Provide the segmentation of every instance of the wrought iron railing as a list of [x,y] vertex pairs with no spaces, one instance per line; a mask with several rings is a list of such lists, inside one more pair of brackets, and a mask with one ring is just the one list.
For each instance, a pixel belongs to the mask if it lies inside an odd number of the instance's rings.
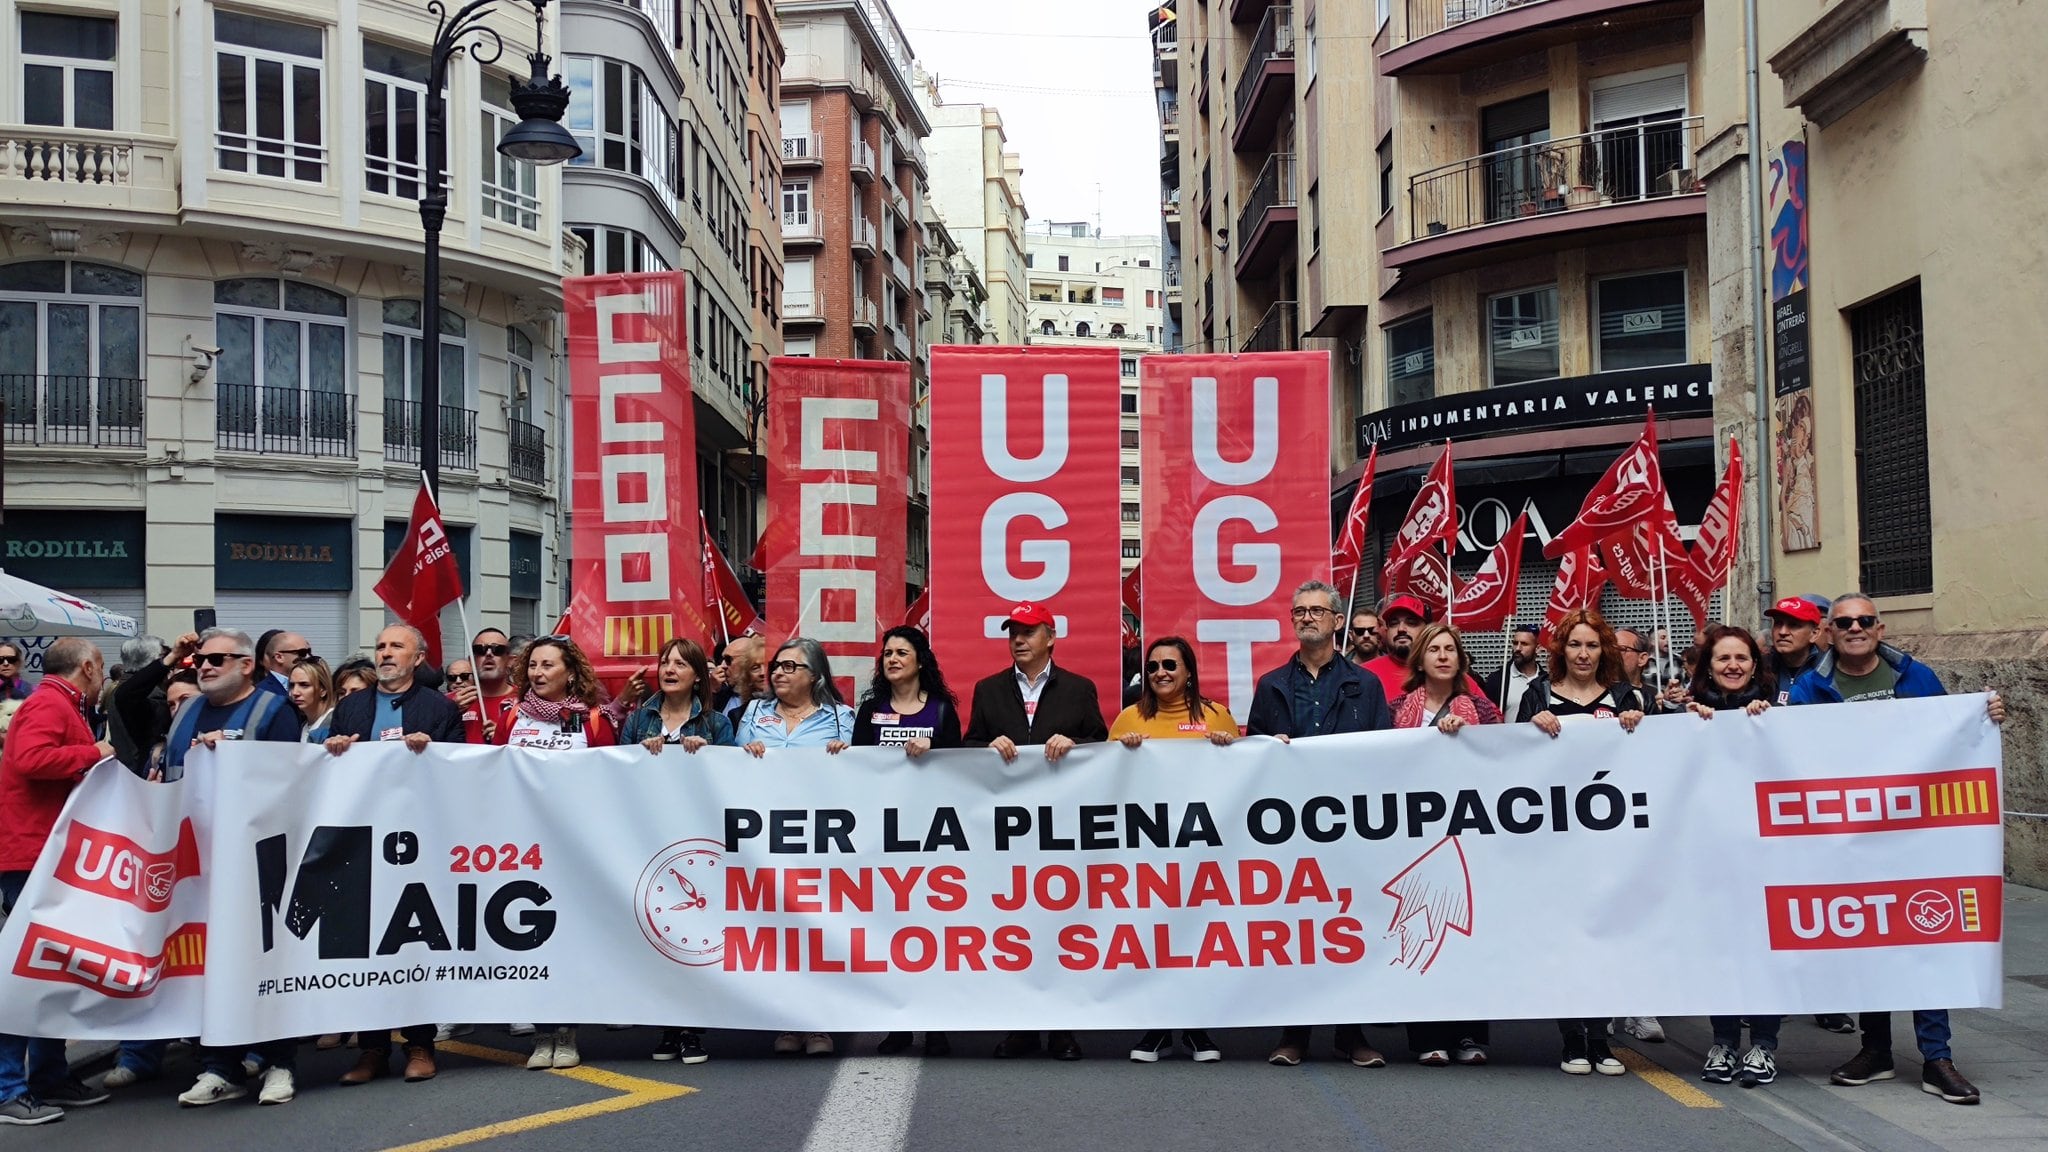
[[1291,21],[1292,5],[1275,5],[1267,10],[1259,26],[1235,89],[1234,110],[1237,121],[1241,123],[1254,93],[1262,80],[1264,65],[1272,59],[1293,59],[1295,46]]
[[4,404],[4,442],[18,444],[141,448],[144,444],[143,383],[135,378],[0,373],[0,404]]
[[1293,153],[1277,153],[1271,155],[1247,195],[1246,203],[1239,217],[1233,242],[1241,245],[1250,243],[1256,227],[1265,213],[1276,208],[1295,208],[1298,202],[1295,187],[1295,157]]
[[1281,300],[1272,305],[1248,338],[1242,348],[1243,352],[1297,351],[1299,343],[1297,332],[1298,308],[1297,301]]
[[513,417],[509,422],[508,472],[512,480],[545,486],[547,480],[545,432],[541,427]]
[[355,397],[346,392],[226,383],[217,385],[216,415],[218,447],[226,450],[270,454],[288,454],[347,458],[355,456]]
[[1518,218],[1703,191],[1694,162],[1703,139],[1702,117],[1675,117],[1509,148],[1458,161],[1417,174],[1409,182],[1410,236],[1417,238]]
[[1407,0],[1405,43],[1478,18],[1544,1],[1540,0]]
[[[475,471],[477,456],[476,411],[444,404],[440,409],[439,439],[441,464],[448,469]],[[420,402],[387,397],[384,402],[384,448],[387,461],[415,463],[420,459],[421,407]]]
[[818,133],[802,134],[781,136],[781,144],[785,165],[812,164],[822,162],[822,134]]

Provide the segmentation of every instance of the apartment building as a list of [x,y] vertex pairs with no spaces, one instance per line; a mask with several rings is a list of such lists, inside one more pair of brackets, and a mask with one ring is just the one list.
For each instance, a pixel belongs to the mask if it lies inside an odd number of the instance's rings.
[[[559,279],[583,264],[583,244],[564,230],[560,171],[505,161],[494,152],[499,134],[516,122],[506,96],[537,36],[533,11],[509,5],[489,21],[507,49],[495,63],[458,56],[448,77],[447,219],[440,284],[420,282],[425,85],[433,19],[423,7],[254,1],[231,6],[147,0],[54,7],[2,1],[0,12],[0,363],[6,480],[0,559],[8,571],[107,604],[164,637],[188,630],[197,607],[250,631],[289,624],[331,659],[356,651],[386,620],[371,588],[402,536],[417,485],[422,293],[441,297],[442,507],[466,586],[468,619],[526,632],[546,627],[559,609],[563,429]],[[545,50],[560,57],[551,21]]]
[[1183,294],[1181,276],[1181,173],[1178,21],[1174,3],[1151,8],[1147,15],[1147,30],[1153,45],[1153,77],[1161,137],[1160,158],[1161,240],[1165,274],[1162,343],[1167,351],[1178,352],[1182,346]]
[[[1380,452],[1373,510],[1374,536],[1389,535],[1446,438],[1454,439],[1464,525],[1457,564],[1469,573],[1523,510],[1539,541],[1565,526],[1593,480],[1656,406],[1674,505],[1689,535],[1717,478],[1705,190],[1700,164],[1706,59],[1702,4],[1661,0],[1380,0],[1379,4],[1179,2],[1174,43],[1154,50],[1179,56],[1176,114],[1185,207],[1178,220],[1186,298],[1185,347],[1259,351],[1313,347],[1332,351],[1333,503],[1342,516],[1369,448]],[[1533,543],[1524,558],[1522,604],[1540,606],[1555,572]],[[1611,597],[1603,607],[1624,623],[1647,625],[1650,605]]]
[[[746,0],[744,32],[747,50],[746,147],[749,174],[747,251],[747,281],[751,305],[748,403],[745,450],[727,455],[744,463],[755,499],[755,523],[726,525],[730,542],[720,541],[731,563],[743,567],[751,552],[752,537],[743,534],[754,530],[765,510],[765,421],[768,390],[768,361],[784,353],[780,296],[785,276],[779,216],[782,157],[779,106],[784,55],[773,0]],[[761,575],[749,569],[741,574],[754,591]]]
[[975,256],[988,288],[996,344],[1013,345],[1025,344],[1029,309],[1025,259],[1028,216],[1022,190],[1023,165],[1020,155],[1006,150],[1007,138],[999,109],[976,103],[948,103],[941,96],[937,79],[920,73],[917,96],[931,122],[932,197],[958,241]]
[[779,249],[766,235],[752,237],[756,202],[779,184],[779,158],[759,121],[769,117],[756,96],[773,91],[780,62],[773,14],[764,4],[697,0],[561,0],[563,71],[573,97],[565,122],[585,148],[564,176],[564,218],[583,243],[584,274],[675,269],[687,272],[701,504],[725,553],[745,557],[755,540],[762,486],[758,464],[758,408],[765,394],[765,364],[780,335],[774,311],[757,304],[759,285],[776,281]]
[[1029,344],[1089,347],[1114,346],[1119,350],[1122,386],[1121,447],[1121,550],[1123,570],[1127,573],[1139,563],[1142,538],[1138,406],[1139,358],[1163,351],[1165,273],[1157,235],[1106,236],[1087,222],[1047,222],[1031,229],[1026,256],[1030,291]]

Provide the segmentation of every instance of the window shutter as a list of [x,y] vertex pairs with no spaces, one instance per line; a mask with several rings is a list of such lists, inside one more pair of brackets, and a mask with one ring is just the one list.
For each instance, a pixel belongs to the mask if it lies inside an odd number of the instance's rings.
[[1685,73],[1596,88],[1592,94],[1592,121],[1597,128],[1617,121],[1628,121],[1646,117],[1662,119],[1682,116],[1687,106],[1687,87]]

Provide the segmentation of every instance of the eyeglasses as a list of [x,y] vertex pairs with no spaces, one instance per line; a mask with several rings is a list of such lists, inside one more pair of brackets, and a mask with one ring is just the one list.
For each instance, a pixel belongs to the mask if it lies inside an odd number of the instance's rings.
[[291,649],[275,649],[274,652],[279,655],[293,657],[295,662],[310,659],[313,655],[313,649],[309,647]]
[[222,667],[228,660],[249,658],[251,654],[235,652],[221,652],[205,653],[195,653],[192,658],[196,666],[207,667]]
[[1145,672],[1149,675],[1163,670],[1170,673],[1179,671],[1180,664],[1176,659],[1166,659],[1155,661],[1146,661],[1145,666]]
[[474,656],[479,657],[491,656],[498,657],[508,657],[511,651],[509,644],[477,644],[472,646],[472,652]]
[[1318,606],[1297,607],[1292,608],[1290,615],[1295,619],[1319,619],[1338,615],[1331,609]]
[[734,657],[727,655],[722,655],[717,657],[715,663],[721,666],[728,666],[734,662]]
[[450,674],[447,678],[449,682],[456,683],[475,682],[475,675],[472,673],[462,673],[458,674]]
[[1879,616],[1872,614],[1851,616],[1837,616],[1832,618],[1832,624],[1836,630],[1847,631],[1855,627],[1859,627],[1865,630],[1873,629],[1880,623]]
[[774,662],[769,665],[770,671],[774,673],[793,674],[799,672],[809,672],[809,666],[803,662],[783,660]]

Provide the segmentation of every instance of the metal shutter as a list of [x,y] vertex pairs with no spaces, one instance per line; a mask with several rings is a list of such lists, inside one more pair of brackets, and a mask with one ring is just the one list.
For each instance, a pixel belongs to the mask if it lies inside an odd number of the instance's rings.
[[342,592],[298,592],[290,591],[226,590],[217,592],[215,606],[220,625],[246,631],[254,641],[267,631],[278,627],[304,634],[317,654],[332,666],[357,653],[349,594]]
[[1687,105],[1687,79],[1683,71],[1676,74],[1594,88],[1592,95],[1592,120],[1595,128],[1620,121],[1625,122],[1647,117],[1662,118],[1683,116]]

